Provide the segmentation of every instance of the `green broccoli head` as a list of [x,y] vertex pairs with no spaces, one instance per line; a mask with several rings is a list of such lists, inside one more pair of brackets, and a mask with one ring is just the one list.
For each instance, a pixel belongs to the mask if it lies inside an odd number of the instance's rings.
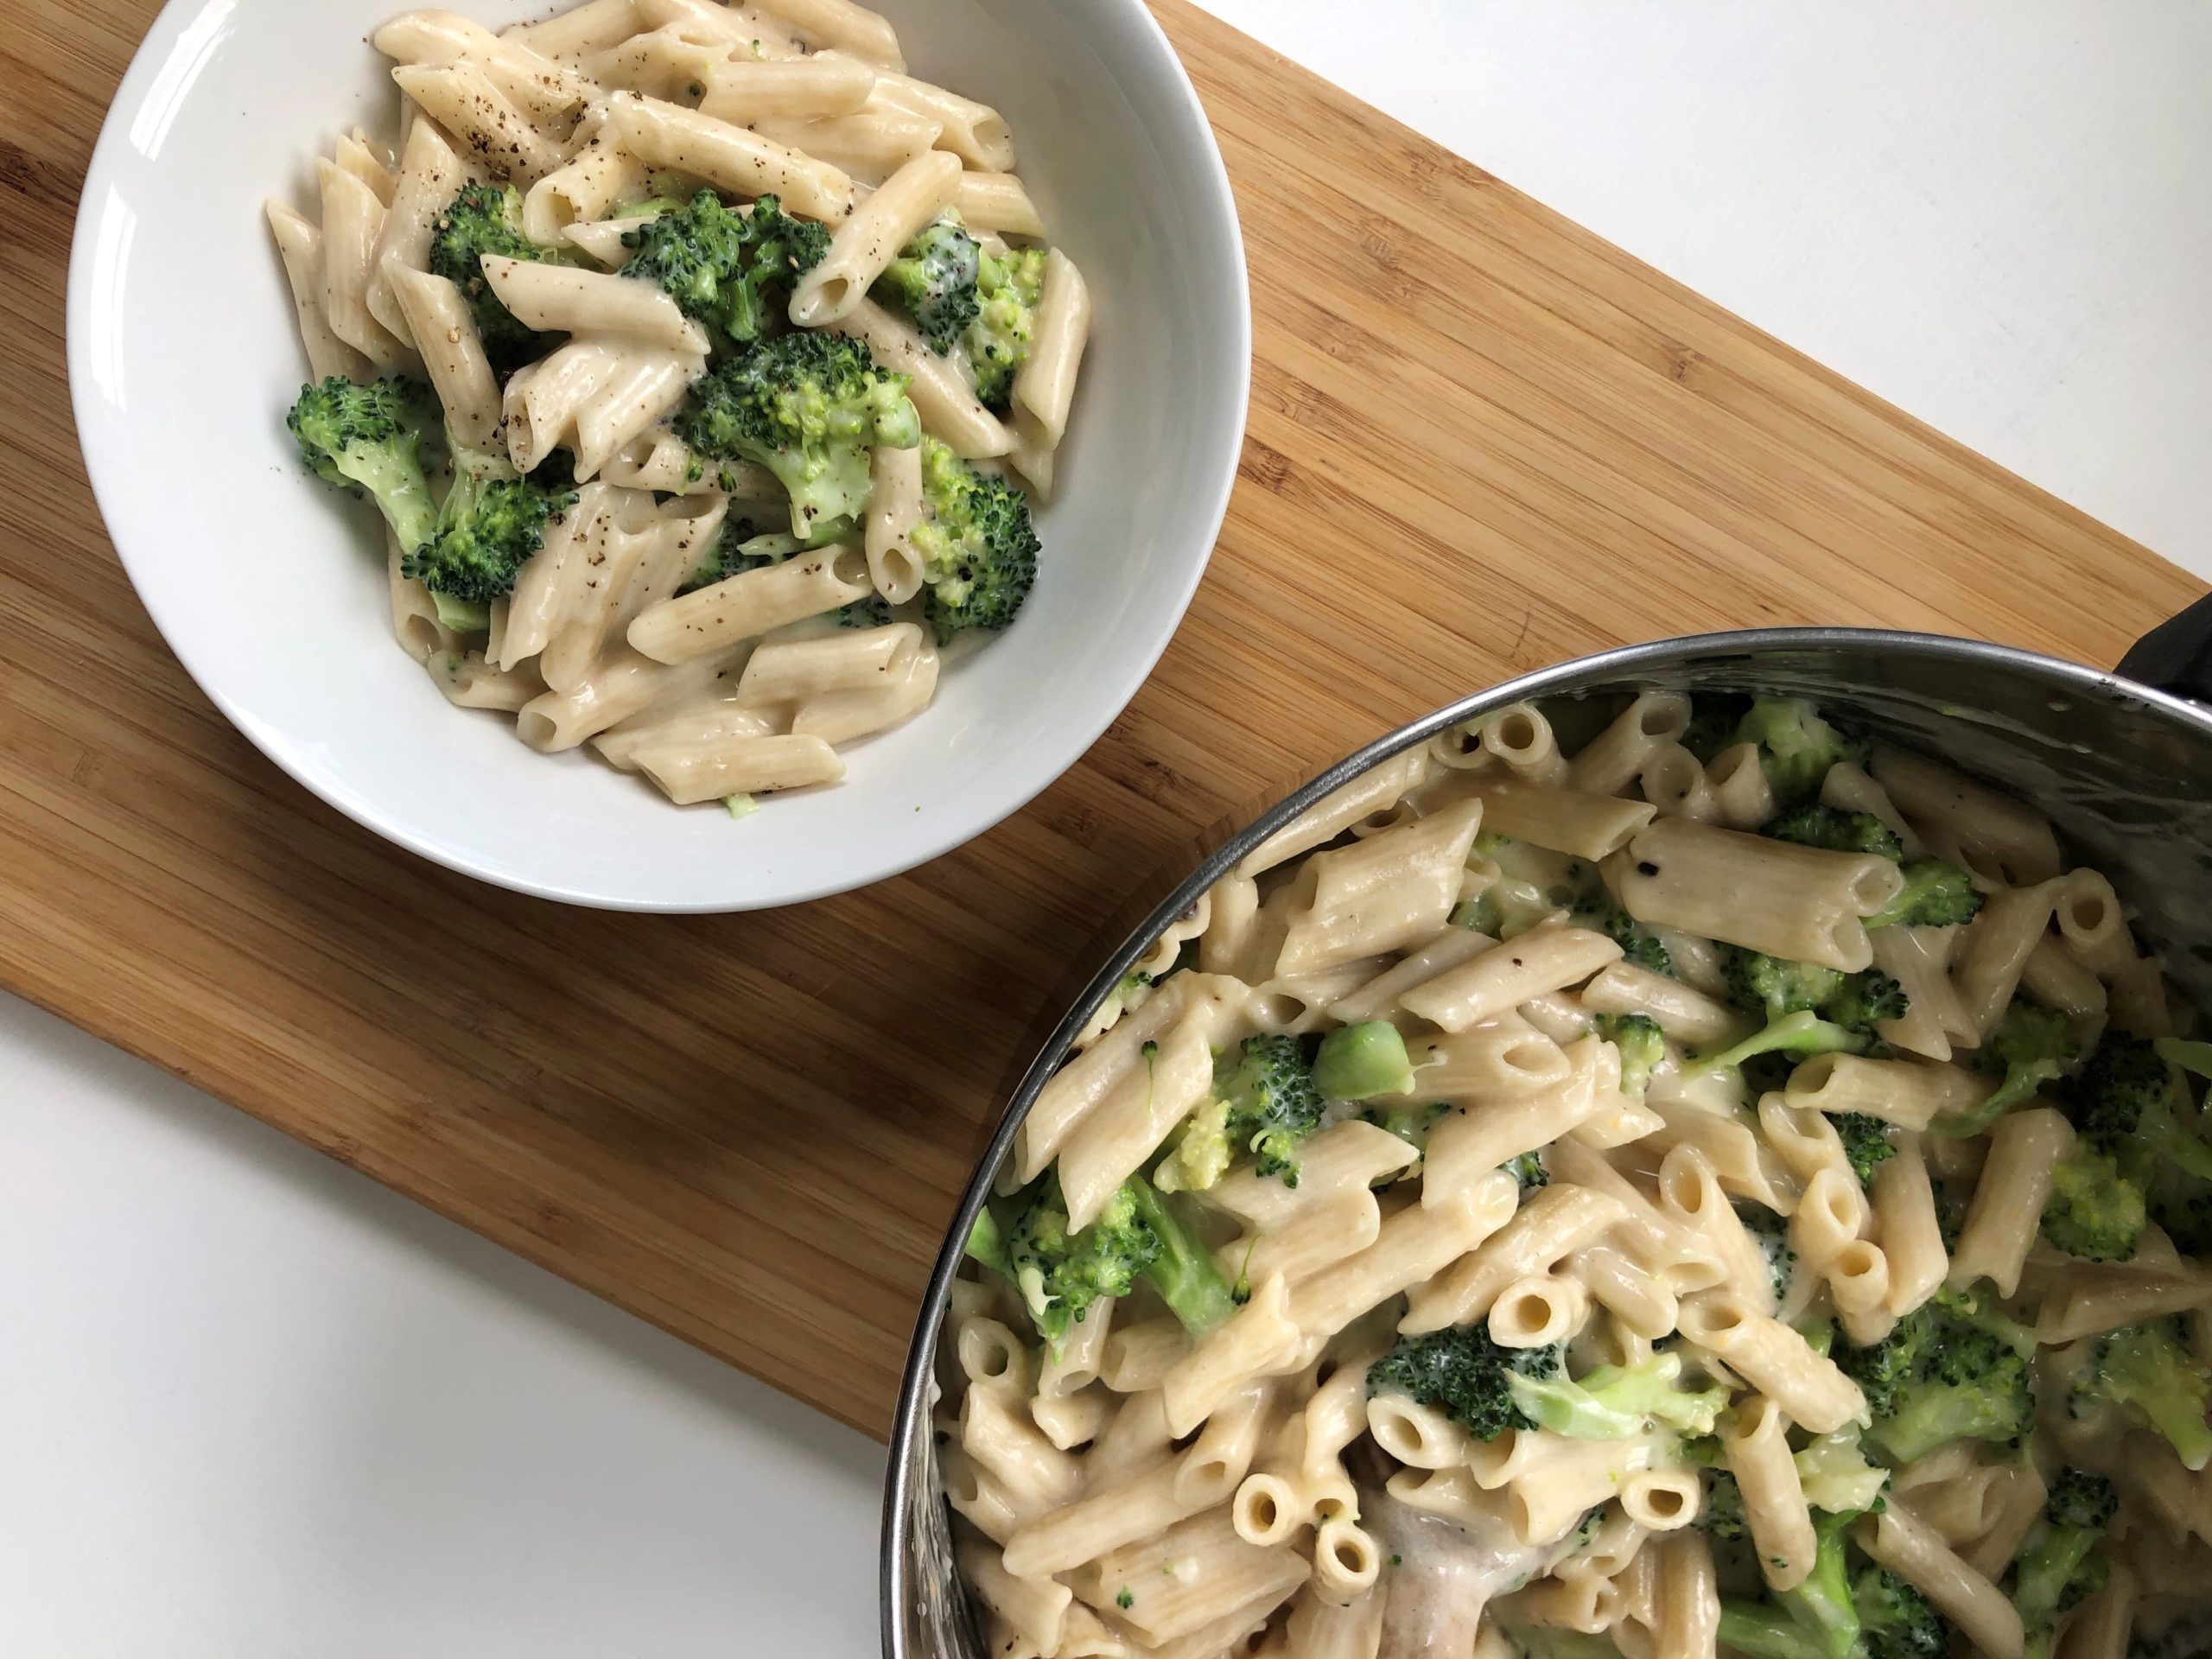
[[1938,859],[1921,859],[1904,863],[1902,871],[1904,884],[1897,896],[1880,911],[1864,919],[1869,930],[1893,925],[1944,927],[1970,923],[1979,912],[1984,900],[1963,868]]
[[1012,1205],[1012,1216],[999,1226],[1006,1267],[1039,1334],[1056,1346],[1099,1299],[1127,1295],[1140,1274],[1160,1255],[1163,1243],[1145,1220],[1128,1188],[1117,1192],[1086,1228],[1072,1230],[1056,1173],[1048,1173]]
[[1721,964],[1729,998],[1736,1005],[1771,1021],[1793,1014],[1813,1012],[1846,1030],[1869,1034],[1879,1021],[1903,1017],[1910,1004],[1897,981],[1875,969],[1852,974],[1732,946],[1724,949]]
[[1485,1325],[1477,1324],[1406,1338],[1369,1370],[1367,1382],[1370,1395],[1395,1390],[1448,1415],[1478,1440],[1489,1441],[1507,1430],[1535,1427],[1516,1401],[1509,1382],[1514,1376],[1563,1375],[1563,1347],[1519,1349],[1503,1347],[1492,1339]]
[[424,474],[423,450],[433,424],[427,390],[409,379],[388,378],[364,385],[332,376],[318,385],[306,385],[286,417],[306,464],[326,481],[357,493],[365,491],[373,499],[403,550],[415,548],[430,538],[437,514]]
[[1761,763],[1778,806],[1787,810],[1817,799],[1825,774],[1837,763],[1847,760],[1864,764],[1868,746],[1844,734],[1819,715],[1811,702],[1800,699],[1761,698],[1754,701],[1734,734],[1735,741],[1758,744]]
[[751,461],[767,467],[791,495],[791,533],[804,540],[826,520],[842,517],[858,519],[871,496],[870,452],[875,447],[911,448],[920,441],[919,419],[906,392],[907,378],[878,367],[865,344],[843,335],[796,330],[732,353],[692,390],[691,399],[677,420],[677,430],[696,454],[710,461]]
[[925,562],[926,610],[940,644],[971,629],[999,630],[1013,622],[1034,584],[1039,546],[1026,496],[1007,479],[971,466],[938,440],[925,436],[922,441],[924,512],[910,536]]
[[1777,1303],[1787,1300],[1794,1274],[1795,1252],[1788,1239],[1787,1220],[1763,1205],[1748,1200],[1735,1200],[1732,1205],[1748,1234],[1761,1250],[1768,1264],[1774,1297]]
[[1574,1439],[1623,1440],[1664,1427],[1695,1438],[1711,1434],[1729,1396],[1726,1388],[1693,1389],[1681,1386],[1683,1363],[1680,1353],[1663,1351],[1626,1366],[1605,1365],[1594,1368],[1578,1379],[1568,1376],[1563,1363],[1554,1370],[1519,1372],[1508,1379],[1508,1387],[1519,1408],[1536,1426]]
[[1001,257],[979,248],[976,293],[979,311],[964,332],[978,400],[996,413],[1005,414],[1009,407],[1014,378],[1027,360],[1033,347],[1036,310],[1041,297],[1046,253],[1041,249],[1013,250]]
[[1918,1590],[1886,1567],[1869,1561],[1852,1577],[1851,1597],[1860,1622],[1867,1659],[1944,1659],[1950,1647],[1950,1630],[1945,1620]]
[[1574,909],[1571,918],[1576,925],[1603,933],[1623,948],[1624,961],[1656,974],[1672,976],[1673,966],[1670,953],[1652,931],[1636,920],[1600,887],[1588,899]]
[[2116,1159],[2086,1142],[2079,1141],[2053,1168],[2051,1193],[2041,1217],[2041,1236],[2055,1247],[2079,1258],[2097,1261],[2124,1261],[2133,1257],[2148,1217],[2144,1193],[2122,1174]]
[[946,219],[926,226],[886,269],[871,290],[904,310],[932,351],[945,355],[979,318],[979,245],[955,219]]
[[429,271],[454,282],[467,301],[486,353],[494,368],[505,372],[543,353],[550,338],[523,325],[505,306],[481,272],[480,260],[486,254],[564,265],[575,263],[566,251],[535,244],[524,231],[522,194],[512,186],[471,181],[435,219],[426,258]]
[[1894,1154],[1896,1149],[1889,1137],[1889,1125],[1882,1120],[1861,1112],[1827,1113],[1828,1120],[1836,1129],[1853,1173],[1863,1187],[1870,1184],[1879,1165]]
[[1829,851],[1876,855],[1898,864],[1904,861],[1903,845],[1897,835],[1873,814],[1810,804],[1781,813],[1761,828],[1759,833],[1769,837]]
[[2171,1103],[2172,1077],[2167,1064],[2148,1040],[2119,1029],[2107,1030],[2078,1072],[2056,1091],[2062,1107],[2080,1135],[2107,1152],[2119,1150],[2141,1127],[2145,1115]]
[[1881,1341],[1864,1346],[1840,1345],[1833,1357],[1866,1395],[1873,1420],[1868,1436],[1899,1463],[1910,1462],[1947,1440],[1965,1438],[1999,1443],[2015,1441],[2031,1427],[2035,1407],[2031,1365],[2034,1350],[2033,1336],[1988,1309],[1972,1294],[1945,1289],[1898,1322]]
[[1595,1021],[1596,1034],[1613,1044],[1620,1057],[1623,1091],[1638,1100],[1643,1097],[1653,1073],[1667,1057],[1663,1031],[1656,1020],[1641,1014],[1602,1014]]
[[1287,1034],[1265,1033],[1245,1038],[1236,1052],[1217,1066],[1215,1092],[1225,1105],[1225,1131],[1232,1149],[1241,1148],[1255,1156],[1257,1174],[1279,1177],[1287,1187],[1297,1187],[1300,1177],[1297,1147],[1319,1125],[1324,1102],[1297,1039]]
[[829,247],[830,233],[823,225],[785,215],[776,195],[761,196],[748,211],[731,210],[712,190],[702,189],[690,200],[624,233],[623,240],[632,255],[621,268],[624,276],[655,282],[672,296],[683,311],[714,329],[719,343],[750,344],[775,330],[797,278],[820,262]]
[[2074,1381],[2069,1401],[2069,1414],[2080,1418],[2113,1408],[2139,1419],[2167,1440],[2188,1469],[2201,1471],[2212,1459],[2212,1428],[2206,1424],[2207,1394],[2212,1394],[2212,1375],[2194,1357],[2177,1319],[2162,1319],[2123,1328],[2096,1338]]
[[1810,963],[1796,962],[1739,947],[1724,947],[1721,964],[1729,1000],[1737,1006],[1770,1020],[1795,1012],[1816,1011],[1841,989],[1846,976],[1842,972]]
[[2043,1087],[2058,1078],[2065,1065],[2079,1053],[2064,1015],[2016,997],[2008,1006],[1987,1040],[1964,1057],[1977,1071],[2000,1075],[1993,1093],[1971,1110],[1939,1116],[1930,1127],[1939,1135],[1959,1136],[1980,1133],[2007,1111],[2033,1097]]
[[2117,1500],[2110,1481],[2100,1476],[2069,1467],[2055,1477],[2044,1511],[2015,1558],[2012,1600],[2031,1641],[2054,1620],[2102,1586],[2109,1567],[2099,1547],[2116,1510]]
[[457,457],[453,485],[441,507],[433,537],[403,556],[403,573],[420,579],[429,590],[465,602],[485,603],[512,593],[521,568],[543,547],[545,528],[577,503],[577,492],[543,485],[532,477],[505,477],[498,467],[473,464],[468,457]]

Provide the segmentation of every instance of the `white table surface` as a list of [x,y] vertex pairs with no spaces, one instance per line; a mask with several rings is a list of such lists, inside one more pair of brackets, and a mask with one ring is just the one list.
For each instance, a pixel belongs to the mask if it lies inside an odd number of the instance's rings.
[[[0,995],[0,1653],[50,1656],[863,1656],[874,1653],[877,1449],[863,1440],[59,1021]],[[2212,256],[2210,10],[2189,0],[1875,0],[1826,7],[1581,0],[1367,0],[1351,23],[1339,0],[1204,0],[1212,10],[1909,410],[2203,575],[2212,569],[2212,312],[2198,298]]]

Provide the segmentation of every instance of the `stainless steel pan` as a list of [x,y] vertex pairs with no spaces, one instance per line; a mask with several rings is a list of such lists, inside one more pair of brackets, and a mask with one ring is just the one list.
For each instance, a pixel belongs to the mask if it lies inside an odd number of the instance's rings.
[[2108,873],[2185,995],[2212,1009],[2212,714],[2196,699],[2212,703],[2212,597],[2145,639],[2111,674],[2005,647],[1934,636],[1847,629],[1774,630],[1698,636],[1615,650],[1544,670],[1464,699],[1396,731],[1337,765],[1219,846],[1142,922],[1090,981],[1021,1077],[944,1242],[917,1322],[894,1427],[883,1526],[882,1644],[887,1659],[986,1659],[954,1568],[945,1507],[939,1495],[931,1416],[934,1354],[961,1246],[1010,1147],[1016,1127],[1090,1014],[1161,931],[1260,840],[1331,790],[1445,728],[1518,699],[1617,696],[1645,687],[1806,696],[1858,728],[1929,754],[2046,809],[2077,857]]

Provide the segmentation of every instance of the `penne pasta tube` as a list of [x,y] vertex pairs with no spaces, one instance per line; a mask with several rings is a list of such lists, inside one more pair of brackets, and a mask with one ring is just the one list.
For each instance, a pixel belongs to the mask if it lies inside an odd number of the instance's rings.
[[2056,838],[2047,819],[2018,802],[1979,785],[1923,756],[1882,747],[1873,754],[1870,770],[1899,811],[1932,845],[1940,839],[1981,857],[2002,871],[2004,880],[2015,888],[2043,883],[2059,874],[2061,865]]
[[950,205],[961,171],[957,159],[942,151],[929,151],[902,166],[867,197],[838,226],[824,257],[798,279],[790,304],[791,321],[804,327],[820,327],[849,315],[899,251]]
[[1407,994],[1402,1001],[1409,1011],[1453,1033],[1510,1010],[1529,997],[1579,985],[1621,957],[1622,948],[1605,935],[1571,925],[1548,925],[1532,930]]
[[1862,920],[1896,897],[1903,879],[1897,866],[1881,857],[1829,852],[1672,818],[1656,821],[1630,842],[1620,876],[1620,900],[1637,920],[1671,926],[1777,956],[1854,973],[1872,964],[1872,949]]
[[378,28],[370,39],[376,50],[402,64],[441,67],[465,62],[484,73],[503,96],[535,124],[558,128],[598,93],[586,76],[541,54],[530,41],[496,35],[465,16],[448,10],[420,10],[400,14]]
[[787,212],[836,224],[852,210],[855,194],[851,179],[836,167],[747,130],[679,105],[630,93],[617,93],[609,102],[609,119],[626,149],[650,165],[676,168],[729,192],[748,197],[775,194]]
[[366,357],[332,331],[322,308],[321,239],[321,231],[292,207],[272,199],[265,204],[265,212],[284,267],[311,378],[317,381],[334,377],[365,381],[374,372]]
[[831,50],[844,53],[892,73],[902,72],[906,65],[893,28],[885,17],[852,0],[755,0],[756,10],[782,22],[805,44],[818,51]]
[[1508,1285],[1549,1268],[1600,1236],[1626,1218],[1627,1211],[1615,1198],[1584,1186],[1554,1184],[1544,1188],[1472,1245],[1409,1284],[1408,1307],[1400,1329],[1411,1335],[1469,1323],[1484,1315]]
[[2051,1191],[2055,1167],[2073,1145],[2075,1132],[2055,1109],[2044,1107],[2013,1111],[2000,1118],[1990,1135],[1989,1151],[1949,1267],[1948,1283],[1962,1287],[1984,1276],[1991,1280],[2002,1297],[2011,1297],[2017,1290],[2023,1266]]
[[682,664],[810,616],[820,615],[871,594],[864,555],[849,545],[830,545],[775,565],[753,569],[648,607],[630,624],[627,636],[632,647],[656,661]]
[[403,65],[392,70],[392,79],[422,111],[451,135],[463,160],[496,183],[513,182],[526,188],[554,169],[563,159],[560,145],[531,121],[474,60],[462,59],[441,65]]
[[1916,1588],[1989,1659],[2021,1659],[2024,1637],[2019,1615],[1993,1583],[1962,1561],[1933,1530],[1895,1504],[1879,1515],[1860,1522],[1854,1534],[1869,1555]]
[[596,336],[613,335],[674,353],[705,354],[709,344],[702,327],[684,315],[667,291],[654,283],[613,275],[486,254],[480,262],[484,276],[501,302],[518,321],[532,328]]
[[1909,1130],[1923,1130],[1937,1116],[1971,1112],[1993,1090],[1993,1080],[1960,1066],[1832,1053],[1815,1056],[1800,1065],[1789,1077],[1783,1094],[1791,1107],[1808,1107],[1826,1114],[1859,1113],[1875,1116]]
[[764,119],[807,119],[856,113],[867,104],[877,84],[878,72],[863,61],[836,54],[821,54],[778,62],[733,58],[709,69],[699,109],[711,118],[741,124]]
[[472,313],[458,287],[448,279],[394,264],[385,274],[390,293],[423,357],[425,369],[441,403],[448,429],[462,446],[489,451],[498,443],[502,405],[500,389],[480,342]]
[[1020,180],[1010,172],[992,172],[964,171],[954,195],[953,208],[970,232],[1039,239],[1046,235],[1045,223]]
[[1755,744],[1741,742],[1721,751],[1706,767],[1706,779],[1713,822],[1725,828],[1743,830],[1756,829],[1773,817],[1777,806]]
[[1011,395],[1016,429],[1025,448],[1032,453],[1056,451],[1065,433],[1082,356],[1090,334],[1092,306],[1086,283],[1073,262],[1058,249],[1048,251],[1029,355],[1014,378]]
[[1528,843],[1597,861],[1621,849],[1635,834],[1651,822],[1656,810],[1648,803],[1502,779],[1482,788],[1487,830]]
[[398,181],[380,233],[370,256],[365,302],[372,315],[397,339],[429,353],[416,339],[393,286],[394,270],[424,271],[436,216],[451,200],[467,175],[459,157],[434,122],[417,121],[408,130]]

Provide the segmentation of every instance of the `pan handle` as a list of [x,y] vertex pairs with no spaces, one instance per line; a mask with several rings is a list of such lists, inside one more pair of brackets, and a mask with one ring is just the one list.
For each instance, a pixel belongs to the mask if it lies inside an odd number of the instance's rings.
[[2212,703],[2212,594],[2209,594],[2186,609],[2143,636],[2123,657],[2114,671],[2119,675],[2185,698]]

